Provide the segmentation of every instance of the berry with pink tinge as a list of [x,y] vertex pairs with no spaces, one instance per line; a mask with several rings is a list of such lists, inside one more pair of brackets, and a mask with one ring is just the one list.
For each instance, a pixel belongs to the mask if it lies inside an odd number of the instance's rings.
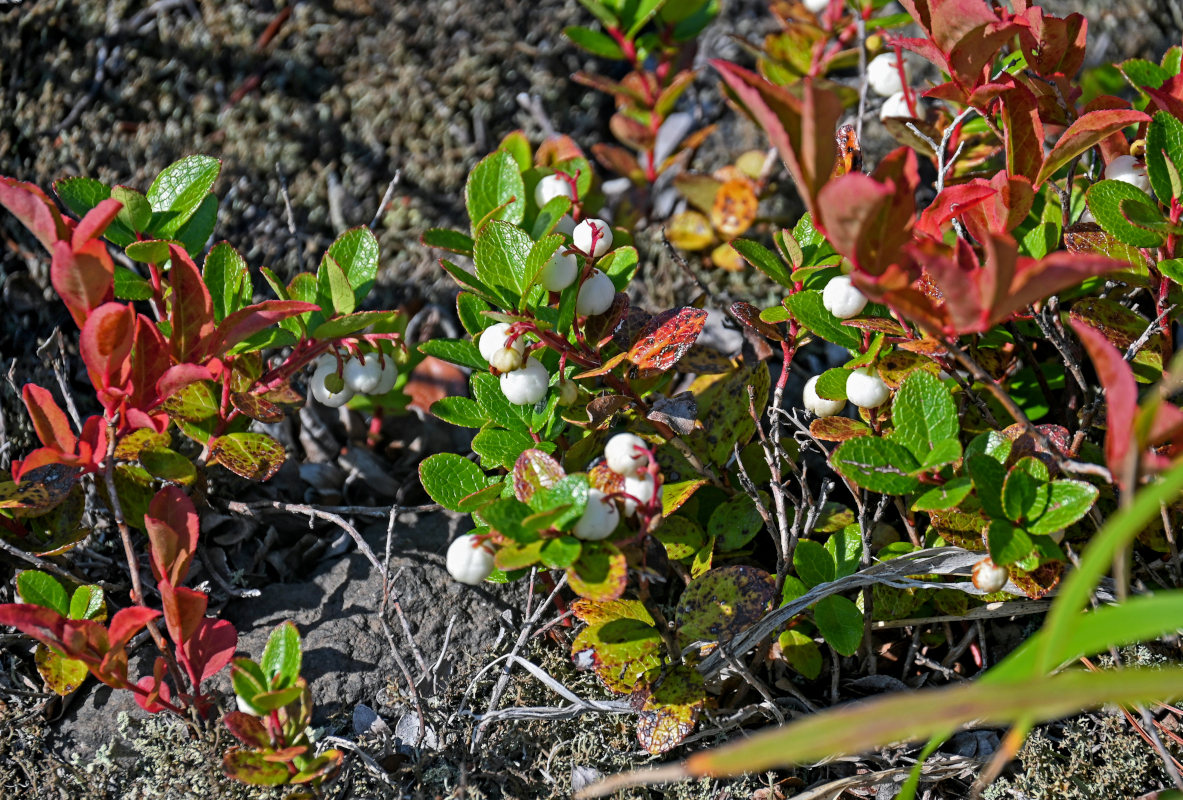
[[634,434],[628,433],[620,433],[613,436],[607,443],[604,450],[605,461],[608,468],[612,471],[624,477],[634,476],[648,465],[649,459],[646,442]]
[[831,279],[824,288],[822,294],[822,301],[825,308],[836,317],[840,319],[849,319],[861,313],[867,304],[868,299],[860,290],[853,286],[851,279],[848,275],[840,275]]
[[572,531],[573,535],[578,538],[589,541],[596,541],[604,539],[611,535],[619,522],[619,511],[614,503],[600,489],[592,488],[589,490],[586,509]]
[[[478,341],[478,348],[482,356],[487,362],[491,362],[496,352],[507,346],[507,342],[510,325],[506,323],[495,323],[481,332]],[[526,342],[520,335],[514,342],[513,346],[520,354],[524,354]]]
[[449,547],[446,557],[446,567],[449,573],[456,581],[469,585],[476,585],[487,579],[494,569],[494,553],[488,542],[480,540],[477,536],[470,534],[458,537]]
[[557,197],[565,197],[573,201],[575,200],[575,192],[570,181],[564,177],[557,174],[551,174],[541,178],[535,187],[534,196],[536,204],[539,208],[543,207],[551,200]]
[[820,418],[832,417],[840,413],[845,406],[845,401],[839,400],[832,400],[820,397],[816,391],[816,385],[820,376],[813,376],[806,383],[804,387],[802,403],[805,409]]
[[1007,585],[1009,574],[1006,567],[997,565],[987,556],[974,565],[972,572],[972,581],[975,587],[988,594],[1000,591]]
[[501,390],[508,401],[516,405],[533,405],[540,401],[546,395],[549,384],[549,375],[542,363],[533,357],[529,357],[524,365],[519,369],[502,373],[500,377]]
[[623,490],[625,494],[629,496],[624,499],[624,514],[629,517],[633,516],[636,512],[639,504],[647,507],[656,495],[660,498],[661,489],[655,489],[656,483],[655,477],[647,471],[625,477]]
[[873,367],[866,367],[854,371],[847,377],[846,392],[848,400],[858,407],[866,409],[876,408],[884,403],[890,397],[891,391]]
[[540,272],[539,280],[545,289],[552,292],[556,292],[564,290],[574,282],[578,274],[578,262],[575,257],[560,250],[554,254]]
[[615,295],[615,288],[611,280],[601,270],[594,269],[580,287],[576,302],[576,313],[581,316],[593,316],[605,313],[611,308]]
[[590,218],[582,221],[576,226],[572,234],[574,247],[579,251],[594,258],[599,258],[611,250],[613,242],[613,235],[608,223],[600,219]]

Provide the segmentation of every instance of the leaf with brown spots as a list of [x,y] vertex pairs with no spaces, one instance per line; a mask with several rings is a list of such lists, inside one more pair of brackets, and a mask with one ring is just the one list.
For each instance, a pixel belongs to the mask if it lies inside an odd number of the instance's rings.
[[277,472],[286,458],[286,451],[280,443],[266,434],[256,433],[231,433],[216,439],[211,449],[211,462],[218,463],[242,477],[259,482],[265,481]]
[[743,301],[737,301],[730,306],[730,313],[735,319],[748,328],[774,341],[784,341],[784,337],[775,326],[760,319],[760,310],[753,305]]
[[690,583],[678,601],[675,617],[679,640],[687,644],[696,641],[727,641],[762,618],[775,599],[775,580],[766,572],[754,567],[738,565],[713,569]]
[[879,375],[890,388],[899,389],[905,379],[910,375],[918,370],[925,370],[936,376],[941,368],[929,358],[919,354],[905,350],[896,350],[880,360],[878,364]]
[[869,435],[871,431],[870,427],[861,421],[839,416],[815,419],[810,424],[810,431],[813,436],[821,441],[842,442],[856,437]]
[[646,325],[637,341],[629,350],[628,358],[637,367],[638,377],[643,379],[663,373],[674,365],[694,343],[703,330],[708,314],[705,310],[689,307],[685,307],[655,316]]
[[697,428],[702,427],[697,418],[698,410],[694,396],[688,392],[683,392],[671,398],[660,397],[654,402],[647,417],[649,420],[667,425],[680,436],[688,436]]
[[523,503],[528,503],[537,490],[551,487],[558,483],[566,474],[560,464],[547,453],[536,449],[528,449],[523,451],[514,464],[513,475],[514,496]]
[[602,602],[619,598],[623,593],[627,583],[627,564],[624,554],[612,544],[605,542],[589,542],[584,545],[580,558],[573,566],[567,569],[568,580],[572,590],[582,597]]
[[1051,592],[1059,584],[1064,568],[1063,562],[1056,561],[1043,564],[1031,571],[1025,571],[1013,566],[1009,568],[1011,581],[1030,598],[1036,600],[1041,599]]
[[667,752],[682,742],[694,729],[698,715],[705,704],[706,698],[703,676],[691,667],[680,665],[672,668],[658,679],[651,688],[635,699],[642,700],[637,726],[638,741],[649,753],[656,755]]
[[715,196],[710,213],[711,224],[724,240],[729,241],[745,233],[757,217],[758,209],[758,198],[751,180],[741,177],[736,177],[723,182]]
[[8,482],[0,484],[0,508],[10,509],[15,517],[34,517],[49,513],[68,496],[78,482],[78,469],[64,464],[54,463],[32,469],[23,474],[20,484]]
[[723,353],[716,349],[700,343],[695,343],[675,365],[675,369],[678,373],[703,375],[722,374],[732,371],[735,367],[734,361]]
[[284,420],[284,412],[276,405],[256,395],[244,392],[232,392],[231,397],[231,402],[236,409],[248,417],[257,421],[265,423],[274,423]]
[[863,153],[854,125],[847,124],[840,127],[835,134],[835,138],[837,149],[837,157],[830,178],[836,178],[852,172],[861,172],[863,167]]

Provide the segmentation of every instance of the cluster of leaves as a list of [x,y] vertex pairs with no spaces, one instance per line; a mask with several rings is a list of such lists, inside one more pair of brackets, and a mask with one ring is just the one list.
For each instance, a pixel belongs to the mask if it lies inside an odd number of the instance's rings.
[[[51,283],[80,330],[79,350],[101,412],[75,426],[49,390],[30,383],[21,392],[41,447],[13,462],[10,481],[0,483],[0,537],[39,558],[61,554],[86,537],[84,482],[92,476],[121,532],[132,576],[131,605],[115,612],[105,626],[108,598],[95,586],[78,586],[68,604],[65,589],[49,574],[26,571],[17,580],[23,604],[0,605],[0,619],[41,641],[36,661],[49,686],[63,695],[75,690],[87,672],[111,687],[131,690],[145,710],[208,715],[213,700],[201,687],[233,657],[238,637],[231,623],[206,616],[208,595],[183,585],[198,543],[199,513],[187,490],[204,503],[207,469],[217,464],[249,480],[264,481],[283,465],[285,448],[267,434],[248,430],[252,423],[282,421],[287,407],[304,401],[291,382],[306,364],[326,353],[379,353],[405,360],[400,338],[405,322],[397,312],[359,310],[373,287],[378,266],[377,240],[366,227],[344,232],[328,249],[315,273],[296,274],[286,286],[267,268],[258,270],[278,298],[254,303],[255,285],[244,258],[229,244],[222,242],[206,251],[201,269],[196,264],[211,237],[219,201],[211,191],[221,164],[209,156],[189,156],[164,169],[145,193],[84,178],[66,178],[54,186],[61,203],[81,219],[71,219],[37,186],[0,177],[0,203],[24,223],[51,254]],[[159,650],[153,673],[135,681],[127,675],[127,644],[146,626]],[[147,533],[151,568],[163,610],[145,606],[130,528]],[[118,246],[139,271],[115,264],[107,245]],[[306,721],[309,701],[304,693],[301,710],[288,716]],[[315,777],[324,765],[319,761],[298,768]]]
[[[744,359],[731,359],[696,341],[705,323],[701,296],[686,306],[652,314],[632,306],[625,291],[638,263],[625,226],[613,231],[619,248],[598,261],[582,254],[584,279],[594,264],[609,274],[619,294],[608,312],[583,318],[574,312],[580,282],[553,294],[535,285],[550,255],[572,247],[554,220],[595,211],[601,199],[585,161],[577,174],[589,187],[538,209],[528,201],[556,151],[579,152],[567,138],[548,141],[533,158],[517,133],[474,169],[468,187],[471,235],[433,230],[424,241],[472,258],[473,270],[441,262],[462,286],[457,313],[473,338],[496,321],[527,337],[553,379],[546,397],[533,408],[509,405],[477,347],[466,340],[432,342],[424,350],[472,368],[471,397],[445,398],[432,411],[447,422],[480,429],[472,443],[480,464],[455,455],[433,456],[420,469],[424,487],[444,507],[473,514],[477,536],[495,547],[496,580],[515,580],[529,568],[564,571],[584,627],[573,647],[574,660],[641,707],[640,742],[655,753],[682,741],[714,690],[695,668],[700,659],[775,608],[852,574],[875,558],[886,560],[926,547],[952,545],[983,552],[1010,580],[980,591],[878,586],[855,599],[830,591],[783,630],[773,653],[808,680],[821,675],[827,645],[840,657],[858,652],[870,595],[876,618],[965,613],[974,604],[1017,596],[1043,597],[1059,583],[1066,560],[1061,542],[1088,539],[1104,513],[1177,457],[1183,436],[1170,359],[1180,291],[1176,277],[1181,83],[1177,48],[1159,65],[1123,70],[1156,117],[1115,96],[1085,97],[1073,81],[1084,60],[1084,19],[1076,14],[1060,20],[1026,4],[1013,13],[976,0],[942,3],[908,0],[906,17],[874,17],[882,4],[862,4],[858,20],[835,2],[818,17],[791,3],[779,7],[783,30],[766,41],[757,71],[713,61],[730,101],[766,131],[808,210],[791,230],[772,231],[774,248],[737,236],[755,226],[756,185],[731,249],[783,289],[783,301],[764,310],[739,301],[726,310],[749,340]],[[825,76],[860,64],[853,36],[873,19],[877,48],[907,49],[932,62],[945,78],[922,94],[944,105],[892,129],[905,144],[865,175],[854,131],[836,124],[859,94]],[[817,376],[817,396],[843,402],[854,370],[884,382],[888,400],[853,414],[799,422],[800,441],[766,434],[760,421],[772,394],[779,401],[794,354],[814,341],[846,348],[848,361]],[[598,460],[608,437],[624,428],[645,438],[663,485],[660,513],[639,514],[600,542],[572,535],[593,490],[621,498],[619,477]],[[854,509],[832,502],[810,512],[811,495],[786,489],[803,447],[820,453],[849,492]],[[844,273],[873,301],[856,317],[841,320],[828,310],[821,290]],[[1126,183],[1089,179],[1118,156],[1145,152],[1154,196]],[[675,179],[700,210],[728,204],[727,179],[681,174]],[[934,202],[919,210],[920,159],[930,159],[941,178]],[[891,499],[910,541],[876,522]],[[1170,547],[1159,531],[1147,530],[1138,541],[1163,553]],[[922,38],[890,38],[889,28],[918,23]],[[779,346],[783,369],[774,389],[767,362]],[[1104,391],[1103,400],[1086,376],[1085,352]],[[789,44],[808,41],[808,64]],[[1097,222],[1074,222],[1087,203]],[[1139,403],[1138,383],[1155,385]],[[1105,447],[1092,443],[1105,423]]]

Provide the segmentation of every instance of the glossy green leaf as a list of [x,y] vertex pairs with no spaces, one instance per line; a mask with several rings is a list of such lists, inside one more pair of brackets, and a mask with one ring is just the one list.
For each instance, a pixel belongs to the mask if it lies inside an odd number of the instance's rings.
[[810,588],[835,580],[836,574],[835,557],[822,544],[812,540],[801,539],[794,550],[793,557],[794,568],[798,576],[805,585]]
[[482,159],[471,171],[465,187],[466,207],[476,236],[475,226],[491,214],[494,219],[516,224],[522,221],[526,205],[525,185],[513,155],[503,150],[499,150]]
[[820,600],[813,608],[814,621],[823,637],[840,655],[850,656],[857,652],[864,633],[863,614],[854,602],[840,595],[831,595]]
[[435,502],[451,510],[459,510],[459,504],[465,497],[483,489],[490,484],[491,480],[475,463],[454,453],[442,453],[429,456],[419,466],[420,479],[424,489]]
[[70,601],[66,591],[58,580],[47,573],[36,570],[25,570],[18,573],[16,582],[17,592],[22,601],[29,604],[43,607],[54,611],[63,616],[67,616],[70,608]]
[[268,677],[273,688],[285,688],[294,684],[299,676],[302,658],[300,637],[295,625],[289,621],[285,621],[276,627],[271,633],[265,646],[260,665]]
[[1165,240],[1163,235],[1137,227],[1129,222],[1121,210],[1121,202],[1126,199],[1152,205],[1153,201],[1141,189],[1124,182],[1113,180],[1102,180],[1092,185],[1085,196],[1088,207],[1099,225],[1107,232],[1126,244],[1144,248],[1160,246]]
[[153,182],[146,195],[153,212],[150,231],[156,238],[173,238],[182,225],[192,216],[210,192],[221,168],[221,161],[205,155],[190,155],[166,167]]
[[936,377],[924,370],[916,370],[903,381],[892,402],[892,419],[894,426],[891,439],[907,448],[919,463],[926,463],[930,453],[937,445],[947,440],[956,440],[960,431],[956,405],[948,388]]
[[900,495],[915,491],[921,484],[912,474],[921,466],[908,449],[892,440],[869,436],[862,436],[844,442],[836,449],[831,458],[834,468],[861,487],[886,494]]

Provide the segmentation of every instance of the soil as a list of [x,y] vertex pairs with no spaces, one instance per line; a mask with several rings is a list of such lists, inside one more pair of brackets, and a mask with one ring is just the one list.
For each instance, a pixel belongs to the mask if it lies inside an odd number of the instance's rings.
[[[87,2],[64,0],[0,2],[0,173],[48,187],[55,178],[80,174],[144,189],[157,171],[183,155],[202,151],[222,159],[217,237],[235,244],[252,267],[267,265],[284,278],[316,260],[339,231],[374,218],[383,256],[374,308],[436,306],[446,321],[455,289],[417,238],[426,227],[464,226],[463,182],[473,163],[516,127],[540,142],[543,128],[516,100],[519,93],[537,96],[552,126],[586,144],[607,139],[608,100],[568,80],[575,70],[602,68],[560,36],[564,26],[589,21],[580,5],[562,0],[384,2],[380,0]],[[475,796],[535,797],[567,794],[573,781],[646,763],[625,717],[496,724],[476,754],[465,746],[498,672],[477,680],[476,673],[516,637],[526,605],[523,586],[466,588],[447,579],[440,555],[464,523],[438,510],[399,514],[392,529],[390,568],[399,578],[385,608],[394,645],[416,682],[427,735],[418,745],[416,707],[381,620],[381,583],[370,563],[338,526],[292,514],[228,512],[227,500],[383,507],[427,503],[415,475],[416,462],[432,452],[465,450],[465,435],[418,412],[388,420],[378,452],[362,447],[366,423],[356,415],[307,412],[273,430],[294,458],[264,487],[218,477],[203,532],[211,545],[194,579],[210,582],[222,615],[239,626],[239,651],[257,658],[272,627],[285,618],[297,623],[306,644],[304,667],[316,700],[318,734],[341,736],[365,750],[390,777],[376,778],[360,758],[350,758],[348,790],[357,797],[444,796],[465,785]],[[66,703],[46,702],[28,678],[28,648],[3,638],[0,661],[7,676],[0,692],[0,793],[35,797],[280,797],[278,792],[245,789],[221,779],[216,768],[225,738],[144,715],[125,694],[88,684]],[[11,215],[0,214],[0,272],[4,303],[0,355],[8,380],[0,382],[0,469],[33,442],[16,397],[21,383],[55,381],[49,362],[29,355],[58,325],[69,334],[73,327],[48,285],[44,252]],[[1111,60],[1121,53],[1157,58],[1179,26],[1168,7],[1142,0],[1119,13],[1104,4],[1086,5]],[[703,54],[740,57],[730,33],[754,39],[774,26],[756,2],[734,3],[704,39]],[[568,664],[564,647],[537,643],[523,653],[583,697],[603,698],[603,690]],[[779,797],[767,779],[754,778],[725,785],[705,782],[672,790],[668,797]],[[708,170],[762,141],[741,121],[707,143],[699,166]],[[553,705],[549,691],[517,673],[501,705]],[[386,554],[388,522],[382,513],[354,518],[366,542],[380,558]],[[94,565],[122,557],[101,525],[80,552]],[[67,380],[85,386],[77,353],[66,352]],[[710,79],[701,78],[699,99],[708,108],[720,105]],[[222,583],[261,591],[256,598],[231,598]],[[743,278],[713,278],[715,289],[743,290]],[[649,294],[668,291],[668,273],[658,271]],[[400,176],[389,205],[378,206],[394,175]],[[479,699],[461,702],[470,685]],[[5,587],[12,567],[0,565]]]

